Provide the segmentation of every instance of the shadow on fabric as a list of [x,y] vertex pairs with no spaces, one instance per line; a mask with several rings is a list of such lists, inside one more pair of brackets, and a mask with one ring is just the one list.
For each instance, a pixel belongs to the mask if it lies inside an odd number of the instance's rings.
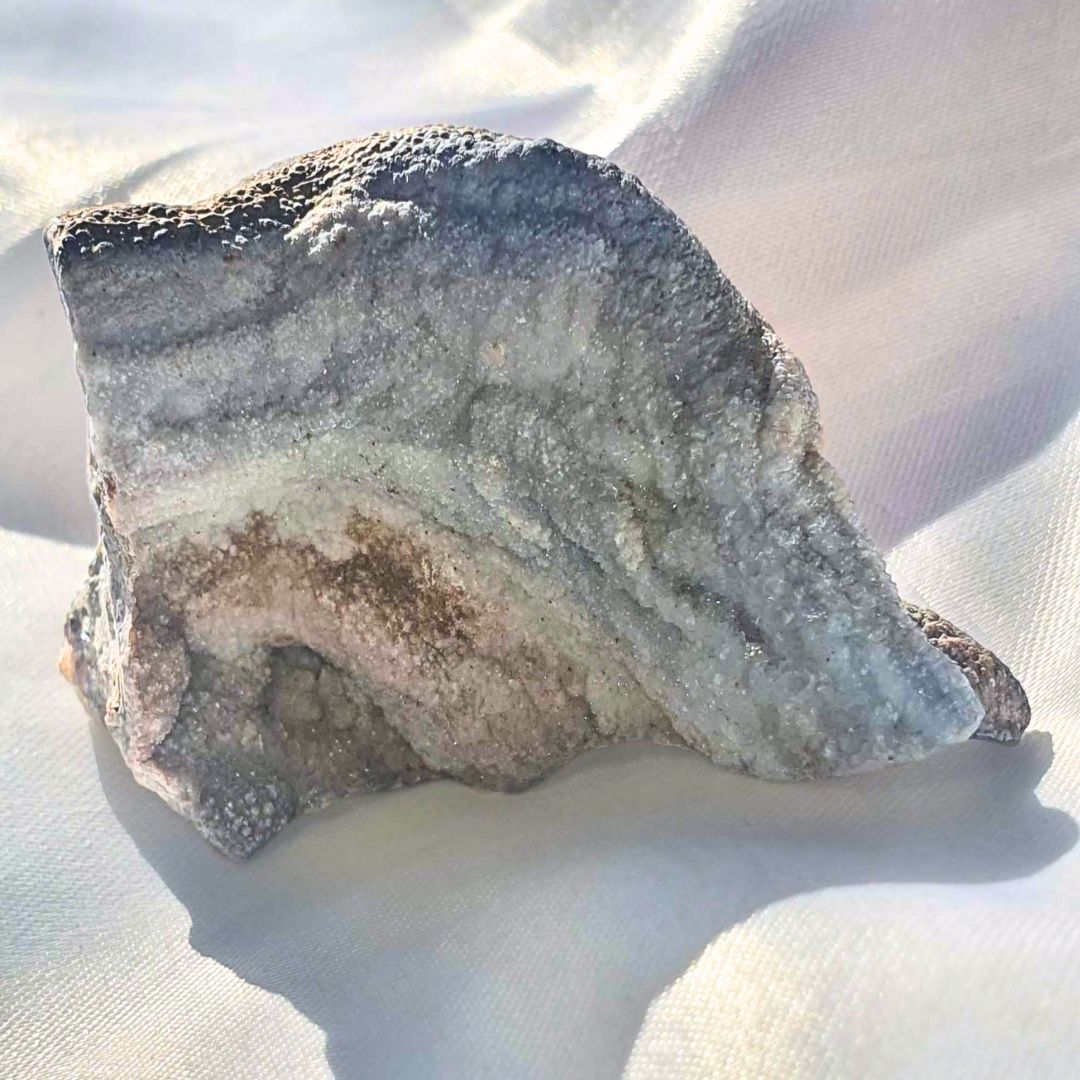
[[96,757],[107,800],[144,857],[191,914],[190,946],[251,983],[284,997],[326,1033],[326,1061],[336,1080],[364,1076],[618,1076],[652,1002],[718,935],[767,905],[795,895],[841,886],[892,882],[977,883],[1026,877],[1056,860],[1076,844],[1077,825],[1066,813],[1043,807],[1033,792],[1054,758],[1050,735],[1034,731],[1016,749],[969,742],[911,766],[819,784],[773,784],[722,772],[688,751],[634,744],[587,754],[528,792],[510,797],[480,793],[449,782],[351,800],[298,821],[247,864],[230,864],[128,775],[106,731],[94,724]]

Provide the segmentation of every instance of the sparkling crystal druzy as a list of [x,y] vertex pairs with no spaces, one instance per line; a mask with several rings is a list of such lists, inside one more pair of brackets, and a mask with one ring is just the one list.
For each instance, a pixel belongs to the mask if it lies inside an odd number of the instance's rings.
[[95,207],[54,220],[45,238],[75,338],[90,419],[91,473],[102,538],[88,581],[69,618],[63,667],[93,711],[104,717],[132,770],[228,854],[248,855],[294,815],[336,796],[444,776],[495,789],[520,789],[587,747],[641,737],[690,746],[719,765],[774,779],[825,777],[912,759],[977,732],[1014,738],[1026,722],[1026,702],[1005,668],[968,639],[919,629],[934,613],[907,612],[818,447],[817,405],[803,370],[676,217],[617,166],[552,143],[434,126],[348,142],[280,164],[206,204]]

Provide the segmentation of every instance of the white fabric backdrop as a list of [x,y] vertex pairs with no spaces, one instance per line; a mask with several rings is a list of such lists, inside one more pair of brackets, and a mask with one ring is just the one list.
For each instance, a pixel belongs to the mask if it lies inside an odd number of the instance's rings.
[[[563,1077],[1076,1076],[1080,1068],[1080,480],[1080,6],[1073,0],[411,0],[344,5],[8,0],[0,6],[0,786],[0,1074],[33,1077]],[[247,866],[230,865],[126,775],[115,751],[54,671],[63,615],[84,571],[94,530],[84,482],[84,427],[69,338],[38,235],[49,215],[77,203],[200,197],[279,157],[375,128],[431,120],[469,121],[610,154],[676,208],[805,363],[821,399],[828,448],[907,597],[929,602],[993,646],[1024,680],[1035,710],[1032,731],[1017,750],[970,743],[908,768],[820,785],[776,786],[722,773],[690,754],[642,746],[596,752],[524,796],[492,797],[448,783],[354,801],[298,823]]]

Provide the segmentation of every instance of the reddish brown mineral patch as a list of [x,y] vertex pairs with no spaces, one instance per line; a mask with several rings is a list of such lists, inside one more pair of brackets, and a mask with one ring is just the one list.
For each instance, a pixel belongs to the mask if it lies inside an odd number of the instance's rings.
[[269,569],[282,559],[288,563],[298,582],[303,582],[318,601],[332,605],[339,613],[359,603],[375,612],[391,639],[424,653],[443,647],[449,639],[459,650],[468,648],[476,613],[464,590],[441,569],[441,558],[404,530],[354,511],[347,518],[343,532],[353,544],[353,553],[337,561],[309,543],[281,538],[271,518],[262,512],[251,512],[242,529],[228,531],[229,544],[225,550],[204,548],[186,539],[165,567],[166,594],[182,607],[193,599],[226,590],[252,594],[267,577]]
[[602,741],[584,719],[591,714],[581,659],[569,657],[553,626],[533,627],[503,593],[506,584],[494,569],[479,575],[453,535],[414,532],[371,514],[354,511],[344,516],[341,531],[352,550],[338,559],[306,540],[288,538],[269,515],[255,511],[217,543],[200,543],[189,535],[174,550],[155,556],[141,574],[156,598],[139,613],[184,634],[195,650],[303,646],[362,681],[386,708],[387,719],[432,768],[455,775],[465,769],[474,782],[493,787],[522,786],[587,745]]

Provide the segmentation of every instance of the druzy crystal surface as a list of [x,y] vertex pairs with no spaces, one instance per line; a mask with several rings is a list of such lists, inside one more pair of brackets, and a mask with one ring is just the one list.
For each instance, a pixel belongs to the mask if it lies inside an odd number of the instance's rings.
[[802,368],[674,215],[617,166],[552,143],[435,126],[351,141],[281,164],[202,205],[106,207],[72,213],[51,224],[46,240],[74,334],[90,420],[91,474],[102,538],[88,581],[69,618],[63,668],[115,736],[131,769],[229,855],[248,855],[298,812],[338,796],[443,776],[502,791],[524,787],[587,747],[643,737],[692,747],[718,765],[777,780],[844,774],[916,758],[975,732],[1017,737],[1027,719],[1021,690],[999,661],[992,672],[1007,718],[983,686],[990,667],[953,662],[947,642],[990,656],[957,632],[932,643],[900,599],[818,446],[817,405]]

